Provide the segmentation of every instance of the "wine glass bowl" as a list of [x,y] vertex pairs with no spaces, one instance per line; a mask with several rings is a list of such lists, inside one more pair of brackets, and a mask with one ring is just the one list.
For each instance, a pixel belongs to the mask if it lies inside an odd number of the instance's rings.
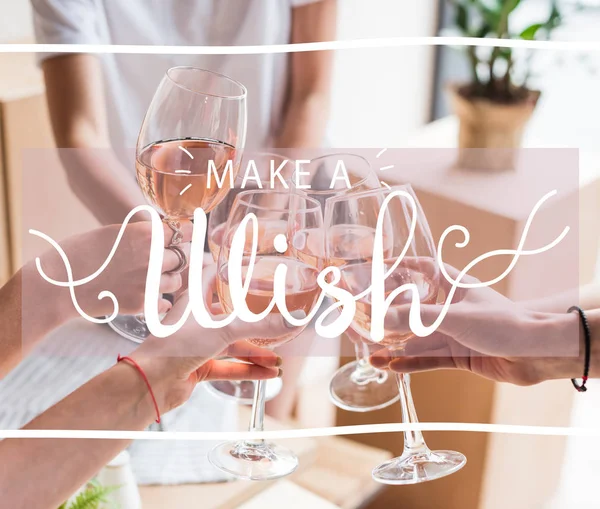
[[158,88],[148,109],[138,136],[136,152],[136,170],[138,182],[147,199],[168,219],[191,219],[196,208],[201,207],[208,213],[225,197],[238,173],[246,137],[246,88],[240,83],[219,73],[191,67],[176,67],[168,70]]
[[305,194],[319,201],[324,211],[326,199],[342,194],[353,193],[381,187],[376,173],[367,159],[359,155],[350,153],[332,153],[311,159],[309,163],[302,166],[300,170],[295,172],[291,180],[294,192]]
[[[137,156],[136,165],[137,181],[144,195],[163,217],[175,219],[192,219],[196,208],[200,207],[208,212],[223,199],[229,190],[229,182],[226,178],[220,186],[213,180],[209,188],[209,176],[214,180],[214,175],[207,172],[211,160],[214,162],[216,174],[219,178],[227,166],[227,161],[235,161],[236,152],[234,147],[222,143],[192,139],[183,140],[182,139],[157,142],[142,148]],[[231,166],[234,177],[240,166]]]
[[[287,160],[283,155],[267,152],[246,152],[242,160],[241,167],[245,165],[246,161],[254,161],[255,172],[249,175],[238,173],[231,188],[226,195],[210,213],[208,221],[208,244],[213,260],[217,262],[225,228],[236,197],[242,192],[254,190],[269,190],[281,192],[288,190],[293,170],[293,163]],[[282,179],[276,178],[271,181],[271,165],[276,169],[284,165],[280,173]]]
[[[269,306],[273,298],[274,288],[274,277],[275,271],[279,265],[285,265],[287,270],[285,290],[285,300],[286,308],[297,318],[307,317],[320,291],[320,287],[316,283],[318,274],[316,269],[296,259],[284,256],[260,255],[253,263],[250,256],[244,257],[242,261],[242,277],[245,281],[250,277],[249,289],[246,298],[246,305],[253,314],[262,314]],[[232,293],[230,289],[228,274],[229,270],[228,263],[226,262],[218,265],[217,284],[217,292],[224,311],[229,314],[234,312]],[[246,341],[258,347],[272,349],[282,345],[294,338],[300,332],[291,326],[288,331],[275,337],[250,337]],[[275,309],[260,322],[267,327],[277,326],[281,320],[279,311]],[[253,270],[251,277],[248,272],[252,266]]]
[[[412,284],[418,294],[419,300],[422,304],[432,304],[436,303],[439,290],[439,281],[440,273],[432,260],[425,257],[417,261],[395,265],[395,259],[390,258],[383,260],[384,273],[389,273],[384,282],[384,291],[386,296],[403,285]],[[369,291],[371,284],[372,262],[362,262],[356,263],[351,262],[344,266],[342,272],[343,286],[356,296],[365,292],[365,296],[357,300],[355,317],[351,327],[371,346],[370,329],[372,300]],[[403,332],[396,317],[399,309],[411,305],[412,297],[411,291],[399,293],[390,303],[388,313],[384,320],[384,338],[376,344],[391,350],[401,350],[406,342],[415,335],[410,332]]]

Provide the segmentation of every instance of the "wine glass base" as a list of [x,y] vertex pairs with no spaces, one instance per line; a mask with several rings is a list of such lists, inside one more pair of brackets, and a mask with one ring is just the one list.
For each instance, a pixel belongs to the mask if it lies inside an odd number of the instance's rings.
[[388,461],[376,467],[372,472],[372,476],[375,481],[385,484],[396,485],[414,484],[438,479],[454,473],[461,469],[466,463],[466,458],[463,454],[453,451],[432,451],[426,450],[425,452],[415,453],[405,453],[401,456]]
[[[247,405],[251,405],[253,402],[255,387],[255,381],[212,381],[207,383],[207,388],[214,394],[219,397],[235,401],[239,404]],[[276,397],[281,391],[283,384],[281,378],[275,378],[266,381],[266,392],[265,401],[269,401]]]
[[227,442],[218,445],[209,452],[208,457],[211,464],[222,471],[244,480],[266,481],[284,477],[294,472],[298,466],[298,459],[292,451],[272,442],[261,441],[256,443],[246,442]]
[[136,343],[143,343],[151,334],[146,324],[134,315],[117,315],[112,321],[108,322],[108,325],[121,336]]
[[356,412],[368,412],[384,408],[397,402],[400,398],[397,383],[394,377],[390,377],[387,372],[373,369],[377,376],[363,380],[357,379],[354,375],[358,367],[358,361],[353,361],[341,367],[334,375],[330,382],[330,398],[334,405],[344,410]]

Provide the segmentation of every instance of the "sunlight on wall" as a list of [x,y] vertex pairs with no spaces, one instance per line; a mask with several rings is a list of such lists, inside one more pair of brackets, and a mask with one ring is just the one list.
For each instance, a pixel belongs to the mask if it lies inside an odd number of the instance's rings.
[[[409,133],[428,121],[433,72],[433,47],[407,47],[399,48],[363,49],[341,50],[336,53],[329,141],[334,147],[395,147]],[[404,37],[433,35],[435,31],[437,2],[433,0],[368,0],[339,0],[338,15],[338,40],[383,37]]]

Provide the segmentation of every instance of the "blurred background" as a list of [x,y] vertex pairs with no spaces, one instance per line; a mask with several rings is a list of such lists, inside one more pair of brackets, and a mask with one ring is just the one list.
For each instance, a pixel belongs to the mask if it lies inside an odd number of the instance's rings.
[[[360,49],[338,51],[336,57],[331,128],[333,145],[340,147],[378,147],[397,146],[418,127],[449,114],[451,109],[445,87],[448,82],[461,81],[469,76],[468,62],[460,51],[452,48],[424,47]],[[536,124],[542,125],[549,118],[573,121],[569,129],[556,129],[557,121],[545,134],[561,145],[577,146],[592,139],[600,106],[591,93],[600,81],[600,56],[595,52],[567,51],[536,51],[531,76],[532,88],[543,83],[544,95],[543,104],[536,113]],[[419,2],[384,0],[338,0],[338,40],[383,37],[406,37],[459,34],[454,28],[455,16],[451,2],[444,0],[424,0]],[[566,14],[562,23],[553,34],[553,40],[593,40],[600,18],[600,2],[596,0],[561,0],[560,4]],[[26,0],[0,0],[3,15],[0,21],[0,43],[34,42],[30,2]],[[545,18],[552,2],[548,0],[523,0],[513,15],[517,25],[525,26],[533,20]],[[576,83],[579,88],[577,95],[572,92]],[[578,12],[583,6],[591,9]],[[532,58],[525,53],[523,59]]]
[[[318,466],[298,483],[341,507],[379,507],[489,509],[497,507],[567,509],[583,503],[590,508],[600,508],[595,482],[600,477],[600,439],[445,433],[427,433],[429,446],[458,449],[469,457],[469,465],[459,473],[430,485],[382,489],[361,478],[384,450],[401,451],[400,435],[357,436],[352,441],[371,448],[350,450],[345,442],[335,443],[325,456],[312,455]],[[487,148],[485,130],[493,130],[484,122],[468,132],[467,116],[475,111],[452,92],[451,85],[473,81],[473,68],[464,48],[408,46],[393,48],[336,50],[328,135],[331,146],[349,148]],[[580,235],[579,272],[581,284],[598,280],[600,200],[600,100],[600,51],[516,50],[499,58],[514,71],[515,84],[527,73],[529,89],[542,93],[522,120],[517,121],[505,148],[579,148],[579,179]],[[459,373],[432,373],[414,376],[415,399],[422,421],[488,422],[600,428],[600,382],[590,383],[590,391],[582,396],[574,393],[567,382],[549,383],[533,388],[506,387]],[[22,166],[23,150],[54,146],[45,101],[43,79],[32,54],[3,52],[0,58],[0,283],[4,282],[28,257],[23,238],[24,219]],[[459,7],[470,2],[439,0],[338,0],[338,40],[466,34],[470,32],[474,18],[460,17]],[[600,1],[522,0],[510,16],[518,38],[542,38],[546,25],[527,32],[535,24],[552,23],[551,39],[558,41],[595,40],[600,24]],[[446,172],[442,183],[422,174],[415,185],[427,211],[432,210],[432,230],[439,232],[450,222],[475,214],[493,214],[499,229],[517,233],[524,219],[499,212],[495,204],[478,205],[468,196],[451,195],[452,175]],[[48,232],[69,221],[69,233],[89,227],[94,221],[73,196],[64,198],[56,210],[49,194],[66,196],[67,184],[59,169],[35,180],[27,208],[34,202],[39,210],[27,214],[38,217],[37,229]],[[307,376],[295,413],[299,425],[306,427],[400,421],[399,407],[362,415],[336,410],[322,394],[323,378]],[[35,42],[29,0],[0,0],[0,44]],[[490,168],[466,175],[471,193],[496,184],[497,172]],[[496,248],[498,230],[484,232],[480,247],[483,252]],[[490,51],[480,47],[476,55],[480,63],[474,72],[482,78]],[[365,488],[348,496],[334,486],[348,486],[353,483]],[[401,182],[408,178],[389,169],[387,183]],[[515,283],[502,290],[511,298],[522,298]],[[53,209],[52,224],[39,220],[47,209]],[[349,456],[343,462],[330,461],[338,452]],[[488,119],[497,110],[488,109],[483,116]],[[560,20],[552,15],[555,8],[560,7]],[[482,5],[496,5],[495,0],[481,1]]]

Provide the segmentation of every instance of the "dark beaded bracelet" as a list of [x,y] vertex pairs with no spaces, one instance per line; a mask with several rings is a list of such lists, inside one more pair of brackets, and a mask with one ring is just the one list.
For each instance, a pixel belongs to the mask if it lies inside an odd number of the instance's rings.
[[573,385],[578,392],[586,392],[587,390],[586,384],[589,376],[590,361],[591,355],[591,335],[587,318],[583,310],[577,306],[571,306],[567,312],[577,311],[579,315],[584,332],[585,349],[584,368],[581,385],[574,379],[571,380]]

